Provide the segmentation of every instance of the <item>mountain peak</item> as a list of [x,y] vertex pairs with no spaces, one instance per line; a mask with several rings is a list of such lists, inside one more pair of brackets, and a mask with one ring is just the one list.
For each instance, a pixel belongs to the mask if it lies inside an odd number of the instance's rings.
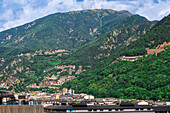
[[109,9],[87,9],[87,10],[73,11],[67,13],[71,14],[82,13],[89,12],[93,12],[98,13],[96,12],[100,13],[104,13],[105,12],[114,14],[112,13],[118,13],[116,12],[130,15],[132,15],[129,11],[125,10],[120,10],[120,11]]

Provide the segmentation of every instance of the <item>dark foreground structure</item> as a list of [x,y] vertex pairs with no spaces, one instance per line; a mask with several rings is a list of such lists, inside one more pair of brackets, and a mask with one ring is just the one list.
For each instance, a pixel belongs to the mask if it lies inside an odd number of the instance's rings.
[[2,102],[3,98],[10,98],[12,103],[14,100],[15,102],[15,98],[13,93],[9,91],[6,91],[0,90],[0,105],[2,105]]
[[[0,90],[0,113],[44,113],[44,109],[42,105],[18,105],[18,101],[17,103],[18,100],[16,100],[13,93],[9,91]],[[2,101],[5,100],[7,101]]]
[[141,106],[133,105],[129,106],[113,105],[89,105],[91,106],[83,105],[72,105],[68,106],[62,105],[61,106],[57,105],[52,105],[54,106],[48,106],[44,108],[45,113],[66,113],[70,112],[77,113],[101,113],[99,112],[104,113],[170,113],[170,106],[166,105],[167,106],[149,106],[151,105]]

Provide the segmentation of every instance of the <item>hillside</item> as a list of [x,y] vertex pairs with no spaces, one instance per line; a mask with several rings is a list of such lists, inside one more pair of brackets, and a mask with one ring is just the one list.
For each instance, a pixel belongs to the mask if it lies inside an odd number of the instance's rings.
[[[133,42],[133,43],[128,46],[127,47],[126,51],[122,52],[122,54],[131,56],[136,52],[134,51],[138,51],[141,48],[146,48],[147,50],[152,49],[159,49],[159,48],[161,49],[160,45],[164,43],[166,45],[165,43],[169,43],[170,41],[170,15],[168,15],[168,16],[164,18],[160,21],[146,34],[138,40]],[[142,53],[145,54],[147,53]]]
[[[132,42],[138,39],[148,31],[154,24],[154,22],[150,22],[145,18],[138,15],[134,15],[132,16],[131,16],[119,23],[102,36],[89,43],[85,44],[84,46],[80,47],[72,52],[73,53],[66,57],[68,57],[68,58],[63,60],[64,62],[62,63],[67,64],[73,64],[92,65],[96,65],[96,62],[99,62],[113,55],[113,53],[117,52],[123,48],[127,46]],[[138,55],[141,54],[139,51]]]
[[[35,82],[40,83],[44,76],[52,75],[51,73],[56,73],[54,68],[50,73],[44,73],[44,70],[53,68],[57,65],[76,65],[76,67],[83,65],[83,69],[85,69],[89,66],[93,66],[107,58],[112,56],[112,54],[122,48],[142,35],[146,33],[155,23],[149,21],[145,18],[138,15],[133,15],[126,11],[100,10],[83,10],[85,11],[80,11],[65,13],[59,13],[51,15],[22,26],[5,31],[0,33],[1,39],[0,37],[1,44],[0,49],[1,53],[0,62],[0,74],[5,75],[14,76],[20,79],[24,79],[24,83],[28,85]],[[58,48],[75,49],[65,53],[59,52],[56,53],[56,51],[62,50]],[[51,55],[44,53],[48,53],[51,51],[55,53]],[[82,43],[82,38],[87,41],[83,42]],[[57,64],[54,62],[58,62],[59,61],[62,63]],[[61,44],[56,45],[56,41]],[[76,71],[72,74],[75,75]],[[72,39],[69,38],[71,35]],[[68,32],[68,30],[73,29]]]
[[[98,65],[87,72],[85,72],[75,79],[64,84],[62,87],[66,87],[68,88],[75,89],[77,93],[84,93],[91,94],[97,97],[105,97],[128,98],[142,99],[155,100],[162,100],[169,101],[170,97],[169,93],[170,91],[169,87],[170,83],[170,72],[169,74],[170,66],[170,46],[168,46],[170,39],[169,34],[170,36],[170,15],[169,15],[156,24],[154,27],[139,39],[131,43],[127,47],[116,53],[111,57],[102,62]],[[145,51],[140,53],[144,55],[144,56],[133,62],[131,61],[124,61],[118,60],[114,63],[115,57],[122,55],[136,55],[142,47]],[[167,43],[163,51],[157,54],[158,55],[153,54],[145,56],[147,53],[146,48],[155,49],[165,42]]]
[[124,11],[102,10],[85,10],[83,11],[79,11],[64,13],[59,13],[53,14],[43,18],[39,19],[27,24],[14,28],[4,31],[0,33],[0,46],[13,47],[23,47],[30,48],[36,50],[40,50],[59,49],[71,49],[79,47],[93,40],[99,36],[100,36],[108,31],[116,25],[132,15],[128,11]]
[[[162,44],[169,43],[169,16],[165,18],[154,26],[153,25],[157,22],[150,22],[145,18],[138,15],[132,15],[125,11],[117,12],[109,10],[87,10],[85,11],[73,12],[61,14],[65,18],[69,15],[76,15],[93,13],[94,15],[99,11],[104,16],[104,20],[100,21],[100,26],[97,30],[93,28],[93,33],[87,30],[88,32],[81,31],[80,28],[74,27],[74,34],[70,33],[70,35],[78,36],[83,33],[87,35],[89,33],[93,40],[86,41],[86,43],[82,43],[78,38],[67,43],[68,38],[59,39],[60,43],[59,45],[53,44],[57,39],[49,36],[54,36],[52,30],[49,30],[53,34],[49,34],[46,31],[53,25],[45,24],[49,25],[42,33],[41,29],[37,34],[37,38],[29,41],[24,38],[19,44],[16,40],[16,37],[8,36],[8,38],[2,39],[3,42],[0,48],[1,53],[0,62],[0,80],[1,84],[7,83],[6,84],[11,91],[14,87],[15,92],[28,91],[27,86],[38,85],[41,87],[33,90],[39,90],[43,87],[47,88],[50,83],[54,84],[49,86],[51,87],[61,85],[64,83],[63,87],[75,89],[77,93],[83,93],[92,94],[96,97],[107,97],[128,98],[162,100],[169,100],[169,94],[169,48],[165,47],[163,52],[159,53],[157,55],[150,55],[141,58],[137,61],[133,62],[115,60],[117,57],[125,55],[125,56],[146,55],[148,48],[151,49],[161,48]],[[117,21],[113,17],[114,13],[118,14],[122,13],[123,17]],[[82,23],[83,17],[79,25],[82,28],[91,26],[92,23],[87,26]],[[17,33],[28,33],[26,29],[21,32],[16,32],[16,36],[20,36]],[[62,31],[59,32],[64,36],[63,34],[66,30],[60,27]],[[46,34],[47,33],[50,40],[45,40]],[[54,29],[54,35],[56,36],[59,34]],[[76,48],[73,50],[64,50],[59,48],[71,49]],[[83,35],[81,36],[85,39],[90,38]],[[5,31],[1,33],[5,36],[4,33],[9,31]],[[47,18],[55,15],[56,14],[45,17]],[[117,15],[116,19],[119,19],[120,17]],[[78,35],[75,34],[79,32],[82,32]],[[108,13],[113,16],[107,16]],[[56,30],[60,30],[58,26]],[[70,82],[63,83],[68,80]],[[55,92],[58,90],[50,90]],[[52,77],[56,78],[53,81]],[[72,18],[70,16],[66,19]],[[37,30],[33,28],[32,31]],[[41,35],[45,37],[40,38]],[[151,45],[155,42],[154,46]],[[63,24],[67,28],[64,22]],[[17,44],[14,44],[15,40]],[[155,96],[159,94],[159,97]],[[41,23],[48,22],[45,21]],[[42,20],[40,19],[36,21]],[[11,30],[17,29],[15,28]]]

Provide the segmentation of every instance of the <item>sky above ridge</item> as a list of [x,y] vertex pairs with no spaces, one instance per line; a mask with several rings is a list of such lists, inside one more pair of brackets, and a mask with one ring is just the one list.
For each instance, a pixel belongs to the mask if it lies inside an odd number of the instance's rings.
[[36,19],[46,16],[53,13],[62,12],[75,11],[79,10],[92,9],[102,9],[123,10],[127,10],[133,14],[138,14],[145,17],[149,20],[159,20],[166,16],[170,13],[170,0],[0,0],[0,31],[1,31],[27,23],[35,20]]

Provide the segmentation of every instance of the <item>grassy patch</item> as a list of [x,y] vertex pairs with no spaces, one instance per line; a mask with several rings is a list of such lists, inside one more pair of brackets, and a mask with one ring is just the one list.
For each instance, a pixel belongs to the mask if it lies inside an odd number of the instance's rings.
[[58,65],[62,62],[60,60],[56,60],[58,61],[53,62],[53,64]]

